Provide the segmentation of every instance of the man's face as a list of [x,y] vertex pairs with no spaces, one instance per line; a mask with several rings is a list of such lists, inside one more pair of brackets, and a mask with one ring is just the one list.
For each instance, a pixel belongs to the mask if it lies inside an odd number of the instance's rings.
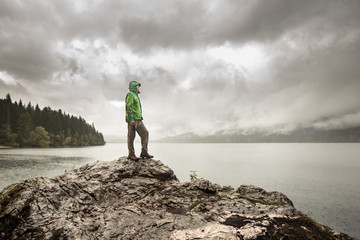
[[137,85],[137,89],[139,93],[139,91],[140,85]]

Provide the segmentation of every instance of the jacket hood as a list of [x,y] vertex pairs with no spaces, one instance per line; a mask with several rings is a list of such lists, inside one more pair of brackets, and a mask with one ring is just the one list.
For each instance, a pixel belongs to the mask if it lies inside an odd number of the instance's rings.
[[141,85],[139,82],[135,81],[131,81],[129,84],[129,90],[132,92],[137,94],[140,93],[137,89],[137,85],[138,85],[142,86]]

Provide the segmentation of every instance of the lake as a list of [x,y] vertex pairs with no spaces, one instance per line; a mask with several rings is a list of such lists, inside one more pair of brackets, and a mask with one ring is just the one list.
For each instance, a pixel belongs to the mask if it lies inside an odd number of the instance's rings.
[[[289,197],[293,202],[296,208],[321,223],[360,239],[360,144],[356,143],[281,143],[217,144],[186,144],[152,143],[150,147],[150,153],[155,155],[155,159],[160,160],[173,169],[180,181],[190,181],[190,171],[197,171],[198,178],[204,178],[221,185],[230,185],[236,188],[243,184],[249,184],[261,187],[268,191],[280,191]],[[0,149],[0,191],[6,186],[24,179],[41,176],[52,177],[63,173],[67,170],[79,167],[87,163],[97,160],[109,161],[127,155],[127,144],[115,143],[110,143],[104,146],[76,148],[17,149]],[[140,149],[140,145],[136,142],[136,149]]]

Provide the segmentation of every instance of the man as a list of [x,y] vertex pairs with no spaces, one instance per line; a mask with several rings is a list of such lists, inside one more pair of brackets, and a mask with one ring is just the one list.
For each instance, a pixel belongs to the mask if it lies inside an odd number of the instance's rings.
[[127,93],[125,103],[126,101],[126,121],[128,124],[128,148],[129,152],[128,159],[135,160],[140,159],[135,155],[134,144],[134,140],[137,132],[140,136],[141,140],[142,149],[140,157],[149,159],[154,157],[148,153],[148,144],[149,134],[145,126],[142,121],[143,120],[142,116],[142,112],[140,100],[138,94],[140,93],[139,88],[141,84],[135,81],[131,81],[129,84],[129,93]]

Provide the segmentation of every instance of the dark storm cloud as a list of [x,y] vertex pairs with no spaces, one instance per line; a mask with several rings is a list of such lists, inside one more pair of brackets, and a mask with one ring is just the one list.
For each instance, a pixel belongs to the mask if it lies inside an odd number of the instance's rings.
[[246,41],[272,41],[288,31],[289,29],[293,29],[299,26],[315,20],[317,16],[321,15],[326,11],[327,6],[331,4],[330,1],[319,1],[309,2],[303,1],[271,0],[269,1],[243,1],[242,4],[238,1],[228,1],[224,4],[219,4],[217,11],[213,12],[214,16],[217,12],[220,16],[217,21],[212,21],[210,26],[213,27],[209,32],[209,38],[221,42],[230,41],[243,43]]
[[[15,1],[8,1],[2,2],[0,16],[2,20],[1,33],[14,33],[9,36],[1,35],[2,45],[7,45],[7,52],[3,48],[1,53],[8,57],[14,57],[8,64],[11,68],[11,63],[20,60],[22,56],[32,57],[35,62],[48,64],[39,71],[32,71],[24,66],[23,72],[31,76],[38,77],[34,72],[39,72],[38,75],[46,75],[46,69],[54,69],[60,65],[55,56],[51,57],[51,52],[55,40],[68,42],[75,38],[91,39],[102,38],[114,47],[119,41],[123,41],[135,50],[148,50],[154,47],[169,48],[188,48],[201,47],[229,42],[242,44],[248,41],[272,41],[280,37],[289,30],[304,26],[312,27],[311,31],[334,30],[332,28],[349,27],[359,21],[360,1],[350,1],[321,0],[313,2],[280,0],[258,1],[229,1],[155,1],[150,4],[142,1],[107,1],[97,4],[93,1],[88,2],[88,9],[80,12],[75,9],[72,1],[34,1],[30,2],[22,1],[20,5]],[[17,57],[13,50],[17,49],[25,53]],[[14,67],[12,72],[18,72],[22,69]]]
[[72,58],[68,58],[65,56],[58,56],[61,61],[64,68],[62,72],[66,72],[69,73],[70,76],[73,76],[77,74],[81,74],[85,72],[84,69],[84,68],[76,59]]
[[[209,45],[221,45],[227,42],[242,44],[247,41],[272,42],[288,31],[309,26],[311,31],[331,31],[343,27],[357,28],[355,23],[359,21],[360,1],[338,1],[334,0],[304,1],[273,0],[265,1],[229,1],[198,1],[194,2],[178,1],[167,1],[160,4],[146,5],[141,14],[135,14],[131,11],[120,18],[121,37],[127,44],[137,50],[146,50],[153,47],[176,48],[186,48],[201,47]],[[165,11],[168,7],[172,11]]]
[[174,48],[185,48],[198,45],[198,41],[202,34],[202,28],[204,25],[204,21],[203,17],[206,12],[205,6],[199,1],[190,2],[180,1],[157,1],[157,4],[148,7],[148,11],[143,12],[140,14],[134,14],[131,12],[120,18],[119,26],[121,31],[121,37],[127,44],[137,50],[142,50],[153,47]]
[[36,1],[32,2],[19,3],[16,1],[2,1],[0,4],[0,21],[0,70],[5,71],[22,80],[43,80],[51,76],[52,73],[59,65],[54,54],[51,39],[52,41],[51,23],[46,22],[50,19],[48,11]]
[[88,12],[78,13],[74,8],[71,1],[64,1],[60,2],[54,1],[2,1],[0,4],[0,71],[5,71],[21,79],[34,81],[49,80],[53,72],[61,70],[64,62],[59,59],[58,55],[61,54],[58,44],[68,44],[74,39],[78,38],[87,39],[104,38],[109,37],[108,41],[111,42],[109,35],[110,29],[116,29],[112,23],[114,19],[107,17],[112,9],[100,9],[98,12],[93,10]]
[[[47,49],[46,45],[41,40],[29,39],[29,37],[21,36],[16,36],[14,40],[12,36],[11,39],[2,38],[0,41],[0,52],[1,56],[0,61],[0,70],[4,70],[20,79],[27,80],[43,80],[50,77],[52,73],[59,65],[51,49]],[[11,46],[9,46],[9,42],[11,42]],[[28,36],[31,36],[30,32]]]
[[[152,121],[159,132],[204,131],[226,128],[266,127],[276,125],[319,124],[323,127],[354,124],[360,115],[359,84],[360,1],[350,0],[319,0],[315,1],[273,0],[170,1],[166,0],[146,1],[80,1],[47,1],[43,0],[23,1],[0,1],[0,72],[14,78],[15,82],[0,81],[1,90],[26,96],[26,89],[38,98],[39,102],[96,119],[95,114],[113,117],[113,107],[105,105],[110,102],[118,108],[118,115],[123,114],[122,104],[130,81],[135,80],[143,83],[141,95],[147,120]],[[233,56],[214,57],[207,51],[222,47],[232,50]],[[262,50],[258,58],[265,58],[263,63],[245,51],[237,51],[250,46]],[[247,61],[265,65],[266,70],[252,69],[246,65]],[[243,54],[243,61],[238,63],[236,54]],[[98,116],[100,123],[104,117]]]

